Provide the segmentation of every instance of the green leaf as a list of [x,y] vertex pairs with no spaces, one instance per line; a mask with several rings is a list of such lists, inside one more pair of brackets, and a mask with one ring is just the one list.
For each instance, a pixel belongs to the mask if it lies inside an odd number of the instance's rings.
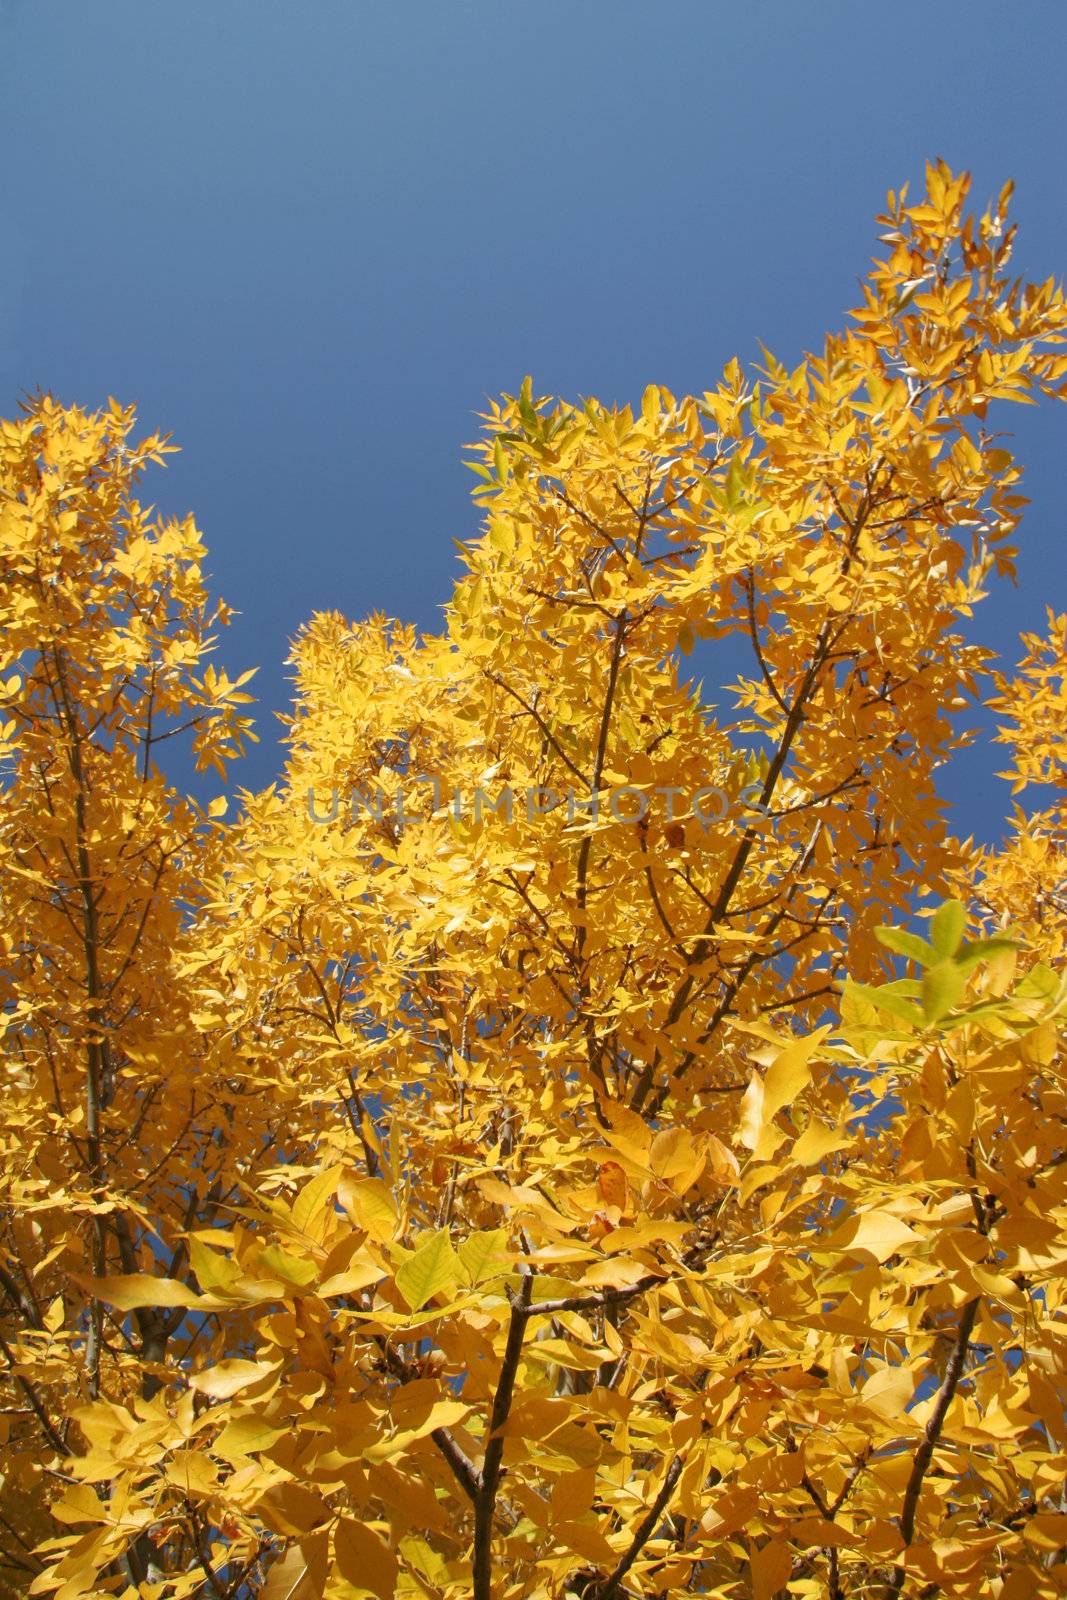
[[1015,990],[1015,995],[1021,999],[1034,998],[1049,999],[1056,995],[1059,988],[1059,981],[1053,970],[1043,961],[1038,961],[1020,981]]
[[431,1236],[397,1271],[395,1279],[397,1288],[411,1310],[419,1310],[437,1294],[454,1289],[460,1270],[460,1260],[452,1246],[448,1230],[443,1228]]
[[915,962],[924,967],[934,964],[938,957],[937,951],[927,941],[903,929],[891,927],[881,927],[874,930],[876,939],[886,948]]
[[537,435],[539,419],[533,403],[532,379],[528,375],[523,381],[518,399],[519,411],[524,427],[530,435]]
[[934,915],[930,924],[930,941],[938,955],[943,958],[949,958],[955,955],[962,941],[965,925],[965,913],[963,905],[957,901],[948,901],[943,904]]
[[895,1017],[913,1027],[917,1027],[920,1021],[918,1009],[902,991],[905,987],[909,994],[917,994],[920,986],[909,980],[902,980],[898,983],[879,986],[874,986],[848,981],[844,987],[845,994],[864,1000],[883,1012]]
[[508,1235],[506,1230],[499,1229],[474,1233],[463,1240],[459,1246],[458,1258],[467,1281],[473,1288],[494,1277],[502,1275],[509,1267]]
[[990,938],[964,943],[954,957],[957,965],[963,973],[968,973],[981,963],[1005,951],[1019,948],[1018,941],[1002,936],[995,936]]
[[927,1023],[936,1023],[958,1004],[963,995],[965,987],[965,976],[953,960],[947,959],[937,963],[925,973],[922,985],[922,1005],[924,1017]]
[[263,1250],[258,1257],[257,1265],[261,1265],[284,1282],[298,1287],[306,1287],[317,1276],[318,1268],[314,1261],[294,1256],[278,1247],[272,1245]]
[[725,482],[725,493],[726,509],[731,512],[737,509],[741,502],[744,489],[747,485],[747,472],[739,458],[735,456],[731,459],[727,472]]

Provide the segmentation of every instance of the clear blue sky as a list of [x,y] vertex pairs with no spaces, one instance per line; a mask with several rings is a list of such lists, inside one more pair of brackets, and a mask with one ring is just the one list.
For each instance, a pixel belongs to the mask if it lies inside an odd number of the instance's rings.
[[[1067,8],[1061,0],[844,3],[593,0],[376,0],[183,0],[182,4],[0,0],[0,116],[5,126],[5,248],[0,256],[0,412],[11,415],[21,392],[43,385],[68,402],[136,401],[146,427],[169,429],[184,451],[145,490],[165,511],[194,512],[209,544],[215,588],[243,613],[224,641],[230,670],[258,662],[263,744],[240,774],[251,785],[269,782],[279,768],[271,710],[285,706],[285,643],[315,608],[338,607],[357,617],[377,608],[435,628],[454,573],[452,540],[477,531],[460,454],[485,398],[532,375],[539,391],[631,401],[652,380],[682,392],[711,386],[728,357],[756,358],[758,338],[790,361],[842,322],[873,248],[873,219],[889,186],[919,182],[927,156],[973,170],[978,200],[1017,179],[1018,269],[1042,277],[1067,270],[1063,64],[1067,59]],[[979,630],[1011,658],[1018,629],[1041,626],[1046,601],[1064,603],[1067,410],[1018,408],[1001,423],[1015,429],[1031,492],[1019,592],[1002,587],[986,603]],[[962,830],[995,836],[1008,799],[989,748],[973,753],[946,784]]]

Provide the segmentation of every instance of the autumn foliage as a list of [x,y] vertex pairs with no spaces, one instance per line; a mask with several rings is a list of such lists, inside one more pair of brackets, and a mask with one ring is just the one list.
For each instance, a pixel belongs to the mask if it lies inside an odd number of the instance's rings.
[[[0,1257],[0,1572],[10,1594],[290,1600],[678,1597],[1054,1597],[1067,1582],[1067,1139],[1065,1135],[1067,619],[1053,616],[1009,675],[972,639],[971,610],[1012,566],[1024,501],[1000,403],[1067,395],[1067,304],[1059,287],[1011,279],[1007,189],[980,219],[965,214],[967,181],[937,164],[921,204],[890,194],[875,265],[848,328],[790,372],[771,357],[692,398],[649,387],[638,411],[539,399],[530,383],[492,408],[471,460],[484,531],[468,544],[442,633],[321,613],[295,639],[286,767],[277,785],[203,808],[175,787],[168,753],[189,740],[199,767],[224,773],[250,734],[245,683],[211,662],[225,610],[208,599],[196,525],[162,520],[136,498],[165,441],[132,442],[133,412],[85,413],[40,396],[0,429],[0,880],[0,1018],[5,1072]],[[935,785],[980,700],[994,709],[1015,794],[1037,783],[1043,810],[1016,809],[999,851],[954,837]],[[737,678],[709,701],[696,677],[726,661]]]

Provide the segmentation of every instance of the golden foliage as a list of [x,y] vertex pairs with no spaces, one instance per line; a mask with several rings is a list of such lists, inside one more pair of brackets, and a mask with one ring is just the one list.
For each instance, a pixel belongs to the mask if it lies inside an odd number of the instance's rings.
[[[954,715],[983,693],[991,657],[960,632],[994,573],[1010,573],[1023,501],[1018,463],[985,423],[990,403],[1067,393],[1063,292],[1008,278],[1007,190],[980,220],[964,214],[968,180],[934,165],[920,205],[891,194],[876,261],[850,328],[790,373],[772,358],[696,398],[649,387],[638,410],[557,404],[524,387],[492,408],[471,460],[485,521],[436,637],[385,619],[316,615],[294,643],[295,696],[285,777],[226,822],[179,795],[156,766],[159,741],[190,731],[199,765],[223,769],[249,733],[243,684],[215,667],[196,527],[158,522],[132,496],[163,440],[130,445],[131,413],[90,416],[41,398],[0,431],[0,532],[5,548],[0,946],[6,1079],[0,1541],[9,1587],[47,1596],[418,1597],[828,1596],[1053,1597],[1066,1578],[1064,928],[1062,799],[986,853],[947,832],[934,774],[966,737]],[[1060,782],[1065,744],[1064,619],[1052,618],[1014,678],[992,676],[1015,784]],[[698,640],[748,662],[722,711],[684,673]]]

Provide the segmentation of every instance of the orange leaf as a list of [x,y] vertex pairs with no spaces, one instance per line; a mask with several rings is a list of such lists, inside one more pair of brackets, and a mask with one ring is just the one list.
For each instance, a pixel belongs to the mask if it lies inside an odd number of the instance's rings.
[[620,1213],[625,1213],[629,1208],[630,1194],[628,1180],[622,1167],[616,1161],[606,1161],[601,1166],[597,1180],[597,1188],[601,1197],[607,1205],[617,1207]]

